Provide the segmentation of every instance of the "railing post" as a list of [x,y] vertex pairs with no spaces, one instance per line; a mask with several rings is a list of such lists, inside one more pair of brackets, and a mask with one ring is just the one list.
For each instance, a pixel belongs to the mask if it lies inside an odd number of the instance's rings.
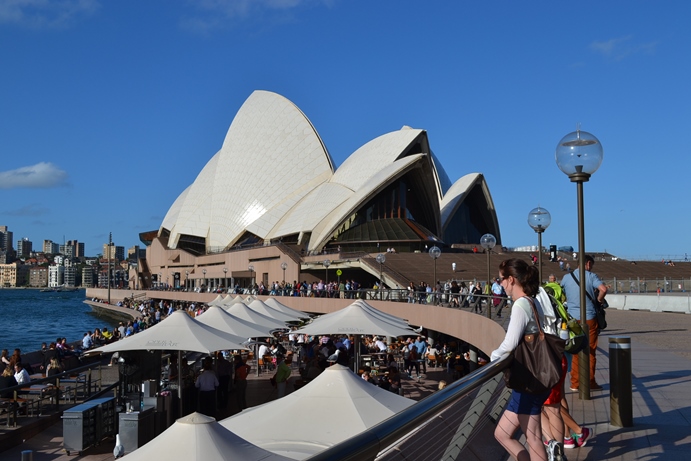
[[633,426],[632,408],[632,380],[631,349],[630,336],[611,336],[609,340],[610,395],[610,421],[612,425],[623,427],[629,427]]

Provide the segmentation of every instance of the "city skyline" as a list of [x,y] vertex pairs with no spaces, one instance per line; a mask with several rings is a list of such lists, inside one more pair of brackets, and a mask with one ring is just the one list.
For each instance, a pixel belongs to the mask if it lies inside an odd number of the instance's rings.
[[[552,214],[552,224],[543,235],[543,245],[577,246],[576,187],[557,167],[553,155],[558,141],[578,126],[598,137],[604,146],[604,163],[585,186],[586,252],[606,251],[627,259],[683,258],[691,249],[691,238],[685,230],[690,219],[679,211],[691,162],[685,142],[691,95],[687,83],[691,68],[683,57],[691,43],[691,33],[683,20],[691,13],[691,4],[679,2],[662,7],[648,2],[582,2],[577,6],[542,1],[529,7],[504,0],[490,4],[462,2],[424,6],[412,1],[366,5],[335,0],[179,2],[56,1],[42,4],[21,1],[0,5],[0,56],[7,70],[0,75],[1,116],[0,223],[11,228],[15,241],[27,236],[36,249],[45,237],[67,237],[86,243],[85,254],[98,255],[109,234],[126,249],[139,244],[139,232],[157,230],[174,200],[220,148],[235,113],[253,90],[262,89],[283,94],[304,112],[326,144],[336,168],[366,141],[406,125],[427,130],[431,145],[453,182],[472,171],[484,174],[495,205],[504,247],[536,246],[537,238],[527,221],[529,211],[540,205]],[[664,232],[654,220],[641,218],[650,212],[665,218]]]

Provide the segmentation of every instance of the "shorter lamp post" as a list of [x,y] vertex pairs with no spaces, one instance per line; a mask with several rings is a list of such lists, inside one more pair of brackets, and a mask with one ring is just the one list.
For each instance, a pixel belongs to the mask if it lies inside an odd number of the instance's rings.
[[383,292],[382,294],[383,284],[382,276],[383,274],[383,264],[386,260],[386,258],[384,254],[381,253],[376,256],[376,260],[379,264],[380,268],[379,287],[380,300],[383,300]]
[[[491,278],[490,255],[492,250],[496,244],[496,239],[493,234],[485,234],[481,237],[480,244],[485,250],[487,254],[487,287],[489,290]],[[486,301],[487,303],[487,317],[491,319],[491,299],[488,297]]]
[[185,282],[185,287],[189,292],[189,272],[187,269],[185,272],[186,277]]
[[323,264],[325,268],[325,280],[324,297],[328,297],[328,268],[332,262],[328,259],[327,259],[323,261]]
[[228,271],[227,267],[225,267],[223,268],[224,276],[224,289],[226,293],[228,292],[227,279],[227,271]]
[[288,266],[289,265],[285,262],[282,262],[281,265],[281,267],[283,271],[283,282],[285,283],[286,278],[285,276],[286,270]]
[[158,275],[158,290],[161,290],[162,288],[162,273],[159,272]]
[[202,270],[203,276],[203,282],[202,284],[206,291],[208,291],[207,281],[206,280],[206,276],[207,270],[205,269]]
[[254,267],[251,263],[248,267],[248,269],[250,272],[250,290],[253,286],[254,272]]
[[437,281],[437,273],[436,269],[437,265],[437,260],[441,254],[441,250],[435,245],[430,248],[428,252],[430,256],[434,261],[434,269],[433,276],[434,274],[433,285],[433,294],[434,304],[437,305],[437,295],[436,291]]
[[542,267],[542,234],[551,223],[551,215],[547,210],[538,206],[538,207],[531,210],[528,216],[528,222],[530,226],[538,235],[538,267],[540,283],[541,285],[543,282]]

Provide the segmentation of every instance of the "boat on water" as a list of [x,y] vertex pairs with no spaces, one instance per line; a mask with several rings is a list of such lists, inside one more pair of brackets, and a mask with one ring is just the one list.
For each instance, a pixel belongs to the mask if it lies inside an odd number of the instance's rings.
[[52,288],[49,288],[41,289],[40,292],[75,292],[79,291],[79,288],[75,287],[56,287]]

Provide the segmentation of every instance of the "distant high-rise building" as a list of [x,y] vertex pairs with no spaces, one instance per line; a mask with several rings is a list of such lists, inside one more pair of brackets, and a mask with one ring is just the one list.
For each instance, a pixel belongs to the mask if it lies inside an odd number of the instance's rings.
[[94,287],[94,270],[92,266],[87,266],[82,267],[82,281],[81,286],[87,288]]
[[116,246],[113,244],[111,244],[109,249],[109,244],[103,244],[103,259],[113,259],[117,261],[121,261],[125,259],[125,250],[124,246]]
[[19,258],[25,258],[29,257],[33,249],[32,246],[32,242],[27,238],[25,237],[17,241],[17,254]]
[[78,258],[84,258],[84,244],[83,242],[79,242],[76,240],[69,240],[66,244],[73,247],[73,257]]
[[7,226],[0,226],[0,264],[7,264],[15,260],[15,256],[13,244],[13,233],[9,231]]
[[66,244],[62,245],[59,245],[59,253],[66,257],[67,258],[74,258],[74,250],[75,250],[73,246]]
[[130,260],[136,261],[141,255],[140,247],[137,245],[134,246],[129,248],[127,252],[127,259]]
[[59,253],[59,244],[55,243],[51,240],[44,240],[43,243],[43,252],[47,254],[55,254]]

